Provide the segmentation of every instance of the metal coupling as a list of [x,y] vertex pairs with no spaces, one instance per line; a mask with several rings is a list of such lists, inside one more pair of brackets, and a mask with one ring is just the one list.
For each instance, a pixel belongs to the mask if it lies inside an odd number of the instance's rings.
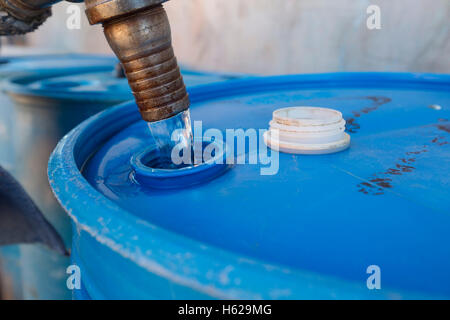
[[4,11],[4,14],[0,16],[0,35],[21,35],[35,30],[47,20],[47,18],[51,16],[51,4],[58,2],[54,0],[0,0],[0,11]]
[[102,23],[105,35],[110,46],[121,62],[143,119],[149,122],[157,121],[169,118],[189,108],[189,99],[172,46],[170,24],[166,13],[162,5],[165,0],[85,0],[87,17],[91,24]]

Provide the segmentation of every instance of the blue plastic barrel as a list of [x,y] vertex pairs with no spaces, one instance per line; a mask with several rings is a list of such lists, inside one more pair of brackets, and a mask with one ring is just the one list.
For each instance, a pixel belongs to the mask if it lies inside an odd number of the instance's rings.
[[[82,70],[89,71],[101,71],[111,67],[117,61],[116,57],[92,55],[70,54],[66,55],[41,55],[21,57],[0,57],[0,82],[12,77],[37,74],[46,77],[68,74]],[[10,128],[13,111],[12,105],[3,92],[4,85],[2,84],[0,94],[0,163],[5,169],[12,170],[14,161],[11,158]]]
[[[88,103],[98,109],[111,105],[134,99],[126,78],[117,76],[113,63],[98,70],[80,69],[76,71],[67,72],[66,75],[59,76],[51,75],[33,74],[11,77],[4,83],[4,90],[17,101],[21,103],[24,101],[29,104],[34,104],[38,102],[42,102],[46,104],[67,103],[78,105],[78,103]],[[187,70],[181,69],[183,80],[188,87],[237,79],[243,75],[203,73],[199,71]]]
[[[202,120],[203,132],[214,127],[225,135],[226,129],[267,129],[274,109],[301,105],[332,108],[343,112],[352,141],[349,149],[335,154],[310,156],[279,153],[278,172],[272,175],[260,175],[267,163],[226,165],[216,164],[173,170],[149,168],[143,158],[153,143],[145,122],[141,121],[135,103],[128,103],[94,116],[76,128],[60,142],[49,161],[49,179],[54,193],[73,221],[72,262],[80,267],[81,289],[74,289],[74,297],[82,299],[187,299],[208,298],[265,299],[385,299],[450,298],[450,232],[450,191],[449,187],[450,131],[450,75],[379,73],[337,73],[333,74],[299,75],[248,79],[196,87],[190,90],[192,120]],[[263,149],[259,143],[256,148],[246,148],[235,156],[248,156]],[[370,286],[373,269],[377,271],[378,287]]]
[[[79,72],[80,70],[99,71],[109,68],[115,63],[116,58],[108,56],[70,54],[66,55],[44,55],[13,57],[0,57],[0,81],[4,81],[12,77],[22,76],[36,74],[43,76],[56,76],[74,72]],[[21,270],[20,250],[18,246],[9,246],[0,248],[0,281],[4,298],[18,299],[23,298]],[[15,110],[13,104],[3,92],[4,86],[3,82],[0,92],[0,165],[9,171],[14,174],[15,165],[12,130],[14,126],[13,120]]]
[[[4,91],[13,103],[14,114],[10,121],[10,146],[15,146],[12,154],[15,158],[13,171],[16,177],[24,186],[47,218],[63,238],[68,248],[70,248],[71,236],[70,221],[54,198],[48,186],[46,171],[49,156],[59,140],[74,127],[88,117],[108,107],[134,98],[125,78],[116,76],[115,70],[115,60],[108,58],[107,63],[86,65],[81,64],[78,68],[68,67],[69,63],[65,59],[64,67],[46,71],[28,72],[7,79],[4,83]],[[66,268],[69,264],[68,258],[60,257],[46,249],[32,245],[23,245],[21,251],[20,262],[22,266],[22,284],[25,298],[54,299],[69,298],[71,293],[66,286]],[[190,86],[233,79],[237,77],[232,75],[218,75],[189,70],[181,70],[186,84]]]

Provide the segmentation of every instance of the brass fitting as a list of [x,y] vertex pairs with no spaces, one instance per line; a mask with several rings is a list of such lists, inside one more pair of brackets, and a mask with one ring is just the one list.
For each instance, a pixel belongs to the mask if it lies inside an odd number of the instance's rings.
[[165,0],[85,0],[87,17],[91,24],[102,23],[105,35],[110,46],[121,62],[143,119],[149,122],[162,120],[173,116],[189,108],[189,98],[172,47],[170,25],[167,15],[162,5]]

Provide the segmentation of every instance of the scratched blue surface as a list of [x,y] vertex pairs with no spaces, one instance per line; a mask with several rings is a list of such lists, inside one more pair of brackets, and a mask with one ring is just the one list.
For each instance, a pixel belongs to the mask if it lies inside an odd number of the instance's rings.
[[[241,80],[232,83],[199,87],[191,90],[193,120],[203,120],[203,128],[245,128],[266,129],[275,109],[295,105],[330,107],[342,112],[347,121],[347,131],[352,137],[350,149],[336,154],[316,156],[280,154],[278,175],[260,176],[260,165],[237,165],[218,178],[188,189],[163,191],[136,184],[130,178],[130,157],[152,144],[146,125],[135,116],[135,106],[130,104],[100,115],[75,130],[55,151],[49,169],[52,186],[65,207],[77,220],[80,233],[74,243],[79,260],[90,274],[86,289],[91,297],[166,298],[224,297],[243,298],[409,298],[450,297],[450,199],[449,177],[450,143],[450,77],[413,74],[383,74],[370,73],[291,76]],[[376,264],[382,270],[382,290],[375,292],[366,289],[366,267]],[[90,156],[82,175],[75,176],[72,183],[62,180],[78,170],[67,155],[74,152],[79,167]],[[118,266],[99,271],[92,268],[102,258]],[[78,145],[88,133],[96,138],[82,149]],[[103,284],[106,275],[119,278],[116,283]],[[101,123],[104,132],[93,128]],[[127,280],[121,280],[114,272],[121,274]],[[442,106],[439,111],[430,105]]]

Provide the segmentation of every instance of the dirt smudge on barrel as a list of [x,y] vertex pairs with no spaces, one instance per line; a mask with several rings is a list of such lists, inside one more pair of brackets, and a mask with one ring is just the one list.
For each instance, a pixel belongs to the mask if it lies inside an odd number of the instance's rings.
[[353,117],[349,117],[345,119],[346,121],[346,131],[350,133],[356,133],[360,130],[361,126],[357,121],[357,118],[359,118],[363,115],[368,114],[372,112],[377,110],[379,107],[392,101],[390,98],[382,96],[367,96],[365,97],[357,97],[352,99],[363,99],[368,100],[372,102],[372,104],[359,110],[352,111]]
[[[424,145],[423,147],[417,150],[405,152],[403,156],[399,158],[397,163],[383,172],[375,174],[366,182],[359,183],[357,186],[359,192],[369,195],[380,195],[384,194],[385,189],[393,188],[392,182],[394,177],[411,173],[417,168],[412,165],[417,161],[416,156],[429,152],[429,145]],[[449,144],[449,143],[444,136],[437,136],[430,140],[430,145],[432,145],[440,147]],[[445,126],[446,130],[443,131],[449,130],[448,126]],[[436,126],[441,130],[438,123]]]
[[440,130],[444,131],[448,133],[450,133],[450,122],[446,122],[448,123],[440,123],[435,126]]

